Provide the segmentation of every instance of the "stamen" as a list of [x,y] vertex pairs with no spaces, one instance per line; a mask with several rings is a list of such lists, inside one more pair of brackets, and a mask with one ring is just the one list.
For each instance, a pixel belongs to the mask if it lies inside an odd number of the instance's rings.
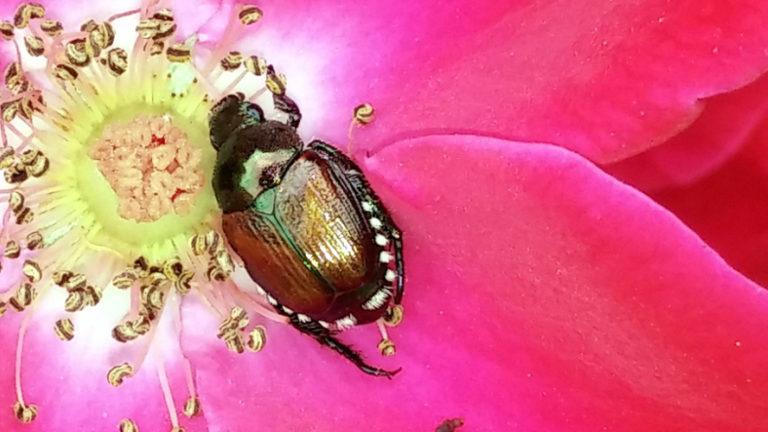
[[353,116],[350,124],[348,136],[347,154],[352,154],[353,148],[352,142],[353,138],[353,133],[357,125],[366,125],[373,121],[375,111],[372,105],[365,103],[355,107],[353,111]]
[[249,338],[247,344],[247,348],[251,351],[255,353],[259,352],[263,349],[266,344],[266,331],[265,327],[261,326],[256,326],[249,334]]
[[201,404],[198,398],[194,397],[190,397],[185,403],[184,408],[184,413],[187,417],[191,418],[197,416],[201,411]]
[[14,39],[14,27],[12,23],[8,21],[4,20],[0,23],[0,36],[7,41],[10,41]]
[[402,305],[396,305],[391,308],[387,310],[384,318],[384,324],[390,327],[394,327],[400,324],[403,320],[404,310]]
[[139,432],[139,429],[135,423],[135,422],[129,419],[125,419],[120,422],[119,427],[119,431],[122,432]]
[[361,124],[368,124],[373,120],[374,112],[374,108],[370,104],[366,103],[357,106],[354,110],[354,120]]
[[63,341],[71,341],[74,337],[74,325],[70,319],[68,318],[56,321],[54,329],[57,336]]
[[41,30],[48,36],[53,38],[59,36],[63,31],[63,26],[61,22],[57,21],[49,20],[44,20],[40,25]]
[[118,387],[123,384],[125,378],[130,377],[134,372],[133,368],[130,364],[126,363],[122,363],[115,366],[110,369],[107,375],[107,379],[110,384],[115,387]]
[[158,363],[157,370],[161,387],[164,395],[164,397],[171,421],[172,425],[175,431],[179,427],[178,418],[175,405],[168,381],[164,366],[162,361]]
[[381,333],[382,339],[378,345],[378,349],[383,356],[393,356],[396,352],[396,347],[394,343],[388,336],[384,319],[380,319],[375,322]]
[[43,41],[40,37],[31,35],[29,35],[24,37],[25,46],[27,50],[31,56],[36,57],[40,56],[44,53],[45,49]]
[[24,423],[30,423],[36,418],[37,412],[37,406],[33,405],[27,405],[24,400],[21,387],[21,372],[23,345],[24,337],[32,315],[28,314],[23,320],[19,330],[16,352],[15,375],[16,393],[17,401],[13,408],[17,419]]
[[238,15],[238,19],[239,18],[243,25],[250,25],[256,22],[263,17],[262,11],[258,8],[251,5],[247,5],[243,6]]

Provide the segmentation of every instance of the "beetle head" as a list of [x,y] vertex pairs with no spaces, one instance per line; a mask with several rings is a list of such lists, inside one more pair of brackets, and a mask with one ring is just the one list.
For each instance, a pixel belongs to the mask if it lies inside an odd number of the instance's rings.
[[[232,129],[227,133],[218,128],[216,140],[219,144],[213,180],[214,191],[220,207],[224,213],[228,213],[246,210],[265,191],[275,187],[281,180],[291,162],[303,149],[303,143],[292,127],[276,121],[263,121],[257,122],[247,115],[242,115],[243,108],[234,115],[226,115],[232,107],[224,105],[219,112],[211,114],[211,123],[218,122],[217,127],[225,125]],[[211,137],[214,142],[214,133],[212,128]],[[228,121],[223,122],[223,115]],[[234,118],[239,120],[230,121]]]

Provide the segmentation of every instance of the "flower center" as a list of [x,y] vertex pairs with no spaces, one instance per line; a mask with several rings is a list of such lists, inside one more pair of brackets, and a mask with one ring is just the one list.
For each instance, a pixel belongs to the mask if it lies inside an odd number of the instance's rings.
[[90,147],[88,154],[97,164],[99,170],[111,186],[119,201],[117,212],[120,217],[138,222],[153,222],[168,214],[188,215],[196,198],[203,186],[205,177],[200,166],[202,152],[190,145],[187,135],[173,123],[170,115],[142,115],[128,122],[118,122],[108,124],[97,141]]

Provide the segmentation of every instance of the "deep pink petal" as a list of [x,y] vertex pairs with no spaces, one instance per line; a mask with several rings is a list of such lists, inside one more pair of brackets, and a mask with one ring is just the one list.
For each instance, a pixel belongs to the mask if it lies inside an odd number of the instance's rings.
[[768,225],[765,217],[768,213],[768,121],[764,121],[745,147],[727,163],[707,177],[689,186],[671,187],[652,192],[652,197],[679,217],[739,271],[764,286],[768,286],[768,267],[765,260],[768,249]]
[[768,390],[768,294],[735,272],[676,219],[647,198],[603,174],[582,159],[557,147],[504,142],[485,138],[446,136],[404,141],[389,147],[364,163],[373,185],[392,210],[404,233],[408,274],[404,324],[390,333],[399,348],[393,360],[374,355],[377,330],[370,326],[349,331],[342,336],[364,350],[373,364],[404,369],[393,381],[365,376],[342,359],[286,326],[270,325],[267,349],[252,358],[241,358],[201,342],[218,327],[215,321],[190,320],[184,344],[200,372],[201,395],[214,431],[293,430],[433,431],[445,418],[465,417],[467,431],[590,431],[594,430],[649,431],[761,431],[768,408],[765,395]]
[[[305,115],[303,132],[343,147],[346,142],[353,107],[368,101],[378,110],[373,123],[354,134],[358,152],[374,151],[398,139],[440,132],[469,132],[529,141],[545,141],[565,146],[603,163],[638,153],[679,131],[699,114],[699,99],[739,87],[765,70],[768,60],[764,47],[768,42],[768,3],[758,0],[728,2],[692,0],[679,1],[649,0],[621,4],[606,0],[563,0],[510,2],[455,0],[437,2],[344,0],[265,0],[259,3],[265,14],[251,35],[238,46],[244,51],[256,51],[289,77],[289,94],[297,100]],[[223,18],[204,30],[209,40],[221,31]]]
[[702,114],[693,124],[664,144],[607,167],[608,172],[630,184],[645,191],[656,190],[668,187],[682,187],[690,185],[717,169],[742,148],[768,114],[768,75],[764,75],[756,81],[738,90],[708,99]]
[[[13,415],[12,407],[17,401],[14,376],[19,328],[25,315],[9,311],[0,321],[0,423],[0,431],[48,432],[57,431],[100,432],[117,430],[122,419],[129,418],[135,421],[141,431],[170,431],[172,427],[164,396],[160,386],[156,366],[161,355],[158,350],[167,352],[164,362],[177,409],[180,413],[188,393],[184,372],[173,340],[161,344],[160,348],[154,347],[151,355],[136,375],[125,380],[123,385],[115,389],[107,382],[107,372],[112,366],[127,361],[133,364],[140,340],[121,345],[110,337],[111,330],[119,321],[122,315],[113,313],[107,304],[127,305],[127,298],[115,299],[115,291],[108,291],[98,308],[80,312],[72,318],[75,324],[75,336],[72,341],[62,342],[54,334],[54,322],[64,316],[60,298],[53,302],[48,296],[34,315],[24,338],[21,373],[23,396],[26,403],[38,406],[38,416],[31,424],[23,425]],[[187,432],[207,432],[204,418],[200,417],[190,420],[179,414],[181,423]]]

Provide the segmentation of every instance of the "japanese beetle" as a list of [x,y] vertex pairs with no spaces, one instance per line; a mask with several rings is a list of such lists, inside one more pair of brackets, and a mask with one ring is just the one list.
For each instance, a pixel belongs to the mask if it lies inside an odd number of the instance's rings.
[[368,374],[391,378],[399,369],[392,372],[369,366],[358,353],[334,337],[338,332],[355,325],[375,322],[391,312],[391,304],[400,304],[403,294],[404,272],[401,234],[355,163],[336,149],[320,141],[314,141],[305,146],[296,131],[302,117],[298,105],[282,93],[274,93],[275,107],[289,116],[286,123],[265,119],[262,109],[239,94],[226,96],[213,107],[209,115],[210,141],[218,153],[212,181],[215,195],[222,213],[223,232],[234,251],[242,260],[249,275],[276,310],[287,317],[293,327],[342,355]]

